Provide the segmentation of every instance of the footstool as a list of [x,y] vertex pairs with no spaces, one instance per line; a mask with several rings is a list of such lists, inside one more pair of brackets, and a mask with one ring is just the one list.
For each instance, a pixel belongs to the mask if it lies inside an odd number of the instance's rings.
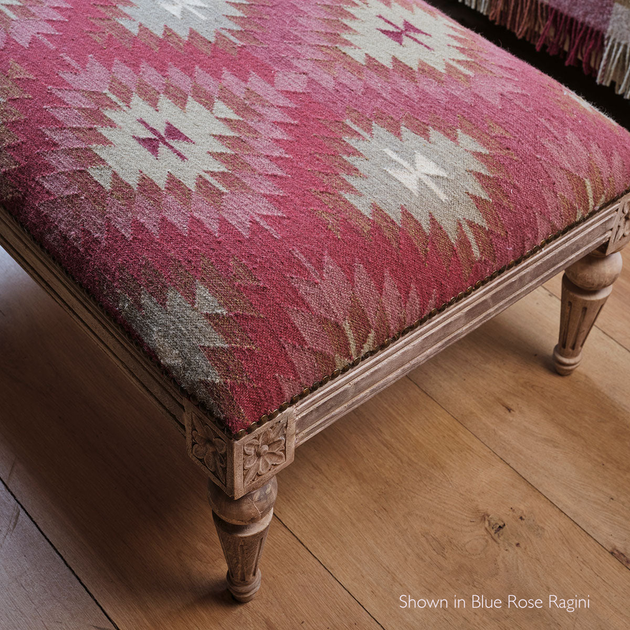
[[630,240],[630,135],[567,89],[457,24],[420,0],[97,0],[13,0],[0,10],[1,180],[0,244],[86,329],[128,375],[185,434],[189,456],[209,478],[209,496],[228,567],[227,586],[238,601],[249,601],[260,587],[259,563],[277,494],[276,474],[293,462],[296,448],[358,405],[565,268],[560,337],[553,356],[559,373],[568,374],[579,364],[583,344],[621,269],[620,249]]

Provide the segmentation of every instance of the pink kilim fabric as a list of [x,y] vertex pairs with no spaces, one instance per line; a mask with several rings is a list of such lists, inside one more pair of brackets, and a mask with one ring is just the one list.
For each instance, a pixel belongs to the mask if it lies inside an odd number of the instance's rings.
[[187,390],[209,406],[234,433],[368,353],[459,294],[630,188],[630,135],[563,87],[463,28],[419,0],[9,0],[0,9],[1,202],[51,255]]

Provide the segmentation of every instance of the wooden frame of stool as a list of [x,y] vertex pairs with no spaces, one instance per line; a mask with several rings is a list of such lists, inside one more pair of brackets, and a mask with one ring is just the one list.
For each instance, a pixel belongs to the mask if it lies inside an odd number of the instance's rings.
[[157,367],[68,275],[42,250],[5,210],[0,207],[0,244],[73,318],[77,320],[124,372],[185,433],[189,456],[209,476],[209,499],[213,509],[215,524],[228,566],[228,588],[238,601],[250,601],[260,587],[261,575],[258,565],[272,516],[277,490],[275,475],[293,461],[296,448],[361,403],[494,316],[564,269],[560,333],[553,360],[559,374],[570,374],[580,362],[585,341],[621,270],[621,250],[630,240],[630,192],[552,238],[429,315],[385,347],[345,371],[337,371],[329,381],[294,398],[290,404],[233,437]]

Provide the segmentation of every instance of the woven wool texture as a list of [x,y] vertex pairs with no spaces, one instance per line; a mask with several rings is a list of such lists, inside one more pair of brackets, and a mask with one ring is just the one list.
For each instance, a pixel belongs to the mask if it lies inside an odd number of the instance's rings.
[[586,74],[596,74],[598,84],[615,85],[616,92],[630,99],[630,0],[458,0],[463,3],[487,15],[495,22],[512,30],[520,37],[524,37],[536,44],[539,50],[544,48],[551,54],[565,54],[567,66],[581,61]]
[[562,86],[465,29],[422,2],[383,0],[163,0],[16,0],[2,8],[1,106],[2,203],[32,235],[184,388],[204,402],[234,433],[380,345],[431,311],[630,188],[630,135]]

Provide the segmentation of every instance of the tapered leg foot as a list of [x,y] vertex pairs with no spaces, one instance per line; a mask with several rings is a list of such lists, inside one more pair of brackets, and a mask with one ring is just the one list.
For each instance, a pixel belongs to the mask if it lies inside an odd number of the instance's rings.
[[562,300],[559,342],[553,353],[555,368],[560,375],[568,375],[578,366],[581,360],[583,346],[599,314],[612,290],[612,285],[619,275],[622,267],[622,257],[618,251],[607,256],[596,250],[575,263],[565,271],[562,282]]
[[207,494],[212,507],[215,525],[228,566],[227,580],[228,588],[238,602],[248,602],[255,596],[261,585],[261,573],[258,566],[273,514],[273,508],[277,494],[277,482],[274,476],[266,485],[245,495],[237,500],[230,498],[210,480]]

